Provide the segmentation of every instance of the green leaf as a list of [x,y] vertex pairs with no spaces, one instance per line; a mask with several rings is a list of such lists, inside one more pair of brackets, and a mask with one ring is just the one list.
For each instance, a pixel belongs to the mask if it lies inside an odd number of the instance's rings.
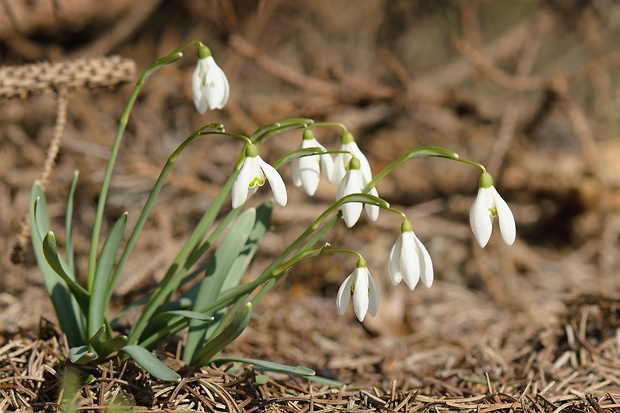
[[113,285],[110,285],[110,279],[118,251],[127,222],[128,213],[124,213],[116,222],[112,228],[105,241],[98,260],[93,284],[90,292],[91,298],[88,314],[88,334],[93,335],[98,327],[105,323],[105,311],[113,292]]
[[[220,294],[232,267],[239,255],[247,253],[247,248],[246,243],[252,233],[256,219],[256,210],[252,208],[244,212],[231,227],[212,257],[208,267],[204,278],[201,282],[195,302],[201,305],[215,301]],[[183,360],[187,363],[191,360],[195,351],[205,344],[207,327],[204,323],[190,322],[190,328],[187,337],[183,356]],[[206,315],[213,315],[210,312]]]
[[215,337],[193,355],[192,364],[200,367],[207,364],[223,349],[233,341],[242,333],[249,323],[251,317],[252,303],[247,303],[237,314],[237,315],[229,325],[224,328],[222,332]]
[[32,186],[29,210],[30,216],[31,242],[38,265],[42,273],[44,282],[63,332],[67,335],[68,341],[72,346],[86,344],[86,336],[84,330],[84,326],[79,307],[65,283],[47,261],[43,249],[43,238],[51,229],[45,196],[41,184],[37,181]]
[[174,382],[178,382],[181,377],[145,348],[137,345],[128,345],[122,348],[123,353],[124,352],[146,371],[155,377],[161,380]]
[[71,362],[78,365],[85,365],[91,362],[97,358],[97,354],[90,351],[86,345],[79,346],[70,348],[69,354]]
[[71,273],[75,274],[74,252],[73,243],[73,221],[74,199],[75,192],[79,175],[79,171],[74,171],[67,198],[65,218],[65,233],[66,243],[65,247],[66,251],[68,267]]
[[254,379],[256,383],[256,384],[261,385],[267,384],[269,381],[269,376],[261,374],[256,374],[258,375],[255,375]]
[[214,317],[206,315],[203,313],[187,310],[172,310],[157,314],[158,315],[154,317],[153,322],[159,322],[163,320],[175,318],[184,318],[194,320],[198,320],[204,322],[208,322],[213,321]]
[[126,335],[120,335],[108,340],[106,340],[101,342],[101,345],[107,354],[110,354],[114,352],[119,351],[126,346],[128,340]]
[[269,200],[259,206],[256,210],[256,218],[250,235],[244,247],[233,263],[225,279],[221,289],[223,291],[237,286],[252,260],[258,248],[259,243],[269,230],[271,223],[272,214],[275,204],[273,200]]
[[120,335],[110,339],[105,340],[107,329],[106,325],[102,325],[89,340],[89,344],[98,356],[99,359],[103,359],[115,352],[120,350],[127,345],[127,337],[123,335]]
[[309,368],[302,366],[291,366],[287,365],[263,360],[247,358],[240,358],[231,357],[227,358],[218,358],[212,361],[217,366],[230,362],[238,362],[246,364],[250,364],[265,370],[280,373],[297,375],[298,376],[315,376],[315,371]]
[[75,277],[69,273],[62,261],[58,252],[54,232],[48,232],[43,240],[43,252],[48,264],[65,283],[72,295],[74,296],[83,312],[86,313],[88,308],[90,298],[87,291],[75,281]]

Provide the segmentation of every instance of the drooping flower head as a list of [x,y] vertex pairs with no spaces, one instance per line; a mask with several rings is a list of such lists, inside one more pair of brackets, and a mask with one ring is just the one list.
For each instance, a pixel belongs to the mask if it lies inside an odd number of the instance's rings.
[[[321,168],[326,179],[330,180],[333,174],[334,166],[332,156],[326,153],[322,154],[304,156],[293,159],[291,163],[292,169],[292,175],[294,186],[302,186],[307,194],[311,196],[315,193],[319,183],[320,173]],[[312,148],[316,148],[320,151],[327,151],[315,138],[313,132],[309,129],[305,129],[300,147],[300,149]]]
[[[361,162],[358,158],[354,157],[350,160],[348,169],[338,185],[337,192],[337,200],[348,195],[362,193],[365,183],[360,166]],[[345,223],[350,229],[359,220],[362,209],[362,203],[358,202],[347,202],[340,206]],[[379,208],[377,205],[365,204],[364,207],[369,218],[374,221],[378,218]],[[373,187],[368,193],[375,196],[379,196],[377,190]]]
[[379,291],[367,267],[366,261],[361,257],[357,263],[356,269],[347,277],[340,287],[337,296],[337,309],[340,315],[344,314],[348,306],[352,295],[353,299],[353,308],[357,318],[361,323],[367,313],[374,317],[378,311],[379,303]]
[[433,267],[430,255],[425,247],[413,232],[411,222],[405,218],[401,226],[401,232],[389,255],[388,272],[393,285],[398,285],[403,279],[409,289],[413,290],[420,279],[424,286],[428,288],[432,285],[433,279]]
[[231,193],[232,199],[232,207],[236,208],[244,204],[247,199],[256,191],[258,187],[263,186],[267,179],[272,189],[275,201],[281,206],[285,206],[287,202],[287,194],[284,182],[277,170],[267,163],[259,156],[257,147],[253,144],[249,144],[246,148],[245,153],[245,158],[238,175],[232,187]]
[[480,187],[476,198],[470,210],[470,224],[475,237],[478,243],[481,247],[485,247],[489,240],[492,232],[492,226],[493,218],[497,217],[499,221],[499,227],[502,238],[507,245],[512,245],[516,238],[516,226],[514,217],[508,205],[499,194],[493,185],[493,180],[491,175],[485,171],[481,175],[479,181]]
[[201,44],[198,49],[198,61],[192,76],[192,93],[193,101],[198,112],[203,115],[207,110],[223,108],[227,102],[229,95],[229,84],[226,76],[222,69],[217,65],[212,56],[209,48]]
[[364,181],[364,185],[371,181],[372,177],[372,172],[367,158],[359,148],[351,132],[345,131],[341,136],[341,147],[342,153],[338,153],[335,159],[333,173],[330,182],[337,185],[344,177],[349,167],[349,163],[352,157],[358,158]]

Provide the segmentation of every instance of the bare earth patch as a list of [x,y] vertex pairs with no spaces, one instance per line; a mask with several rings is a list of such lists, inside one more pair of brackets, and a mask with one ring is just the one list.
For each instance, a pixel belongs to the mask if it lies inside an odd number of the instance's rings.
[[[616,46],[620,33],[620,6],[613,2],[491,0],[487,1],[263,1],[252,5],[230,0],[161,2],[117,0],[70,2],[50,1],[5,1],[0,7],[0,64],[0,109],[0,391],[0,411],[59,411],[69,399],[79,411],[124,410],[148,411],[315,412],[620,412],[620,138],[620,60]],[[345,123],[355,135],[376,172],[405,151],[420,145],[441,145],[487,165],[516,216],[518,238],[514,246],[505,248],[496,232],[485,250],[476,246],[467,221],[477,182],[476,171],[440,160],[407,163],[380,183],[377,190],[393,205],[404,210],[433,258],[436,280],[431,289],[392,288],[387,276],[386,257],[397,235],[399,220],[384,213],[376,223],[360,222],[353,233],[339,224],[325,242],[362,251],[381,290],[380,314],[359,324],[351,313],[337,317],[335,299],[337,288],[356,263],[327,257],[297,266],[258,307],[248,329],[222,356],[254,358],[312,368],[329,383],[263,372],[249,364],[230,363],[194,370],[177,361],[182,334],[155,353],[183,376],[179,383],[158,382],[131,363],[114,358],[105,364],[75,370],[83,384],[73,388],[66,383],[68,345],[57,324],[23,230],[31,184],[44,173],[54,228],[63,228],[66,188],[74,170],[80,170],[74,233],[78,266],[83,272],[98,189],[117,123],[138,71],[183,43],[197,39],[208,43],[231,82],[231,98],[225,109],[200,116],[192,108],[189,80],[195,61],[192,55],[160,71],[148,84],[133,113],[114,176],[106,216],[107,227],[126,210],[134,221],[166,157],[193,131],[206,123],[223,122],[227,130],[249,133],[261,124],[297,115]],[[229,173],[241,146],[219,138],[197,141],[175,166],[115,293],[114,307],[119,310],[162,279],[161,269],[168,264]],[[312,200],[290,189],[290,206],[275,210],[273,227],[247,277],[251,279],[334,199],[335,189],[325,184]],[[271,161],[299,144],[300,135],[292,133],[266,144],[264,157]],[[338,132],[320,135],[326,146],[338,144]],[[58,155],[45,166],[49,148],[57,144]],[[32,77],[23,64],[47,70]]]

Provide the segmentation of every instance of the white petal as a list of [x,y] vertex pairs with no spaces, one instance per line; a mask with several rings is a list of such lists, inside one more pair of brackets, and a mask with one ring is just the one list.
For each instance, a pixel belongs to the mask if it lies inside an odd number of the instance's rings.
[[247,200],[248,196],[248,190],[250,183],[252,179],[252,163],[251,158],[246,157],[238,175],[233,185],[231,190],[232,204],[232,209],[237,208],[241,206]]
[[339,184],[345,176],[348,169],[347,168],[348,163],[351,158],[351,155],[344,153],[338,153],[335,158],[334,163],[333,171],[330,178],[328,177],[329,182],[333,184]]
[[366,267],[356,268],[356,272],[353,289],[353,306],[355,314],[360,322],[364,319],[369,307],[369,273]]
[[379,300],[380,298],[379,291],[373,278],[369,272],[369,304],[368,313],[373,317],[377,314],[379,306]]
[[[334,161],[331,156],[330,154],[322,154],[324,155],[320,155],[321,163],[321,169],[322,167],[324,177],[329,181],[332,179],[334,171]],[[320,147],[324,150],[326,148]]]
[[311,196],[315,193],[319,183],[320,175],[319,159],[318,155],[316,156],[308,156],[299,158],[299,169],[302,185],[306,193]]
[[[364,206],[366,213],[371,221],[376,221],[378,218],[380,209],[377,205],[364,204]],[[377,191],[375,187],[374,187],[370,189],[368,193],[377,197],[379,196]]]
[[204,98],[203,87],[203,78],[205,70],[204,63],[204,59],[199,59],[194,70],[192,77],[192,81],[191,85],[192,89],[192,96],[194,104],[197,110],[200,114],[204,114],[207,109],[207,102]]
[[216,64],[213,58],[210,56],[205,59],[207,68],[204,81],[205,95],[208,102],[209,109],[220,109],[224,107],[227,102],[229,93],[229,84],[226,76],[222,69]]
[[516,226],[514,217],[508,205],[499,194],[495,188],[491,187],[492,195],[493,193],[494,203],[498,215],[500,231],[502,238],[507,245],[512,245],[516,238]]
[[339,288],[337,295],[336,306],[337,304],[337,310],[340,315],[342,315],[345,313],[350,301],[352,284],[354,280],[354,271],[346,278]]
[[255,156],[270,185],[272,189],[276,203],[284,207],[287,203],[287,196],[286,187],[282,178],[275,168],[270,165],[261,159],[260,156]]
[[487,193],[488,189],[483,188],[479,188],[477,196],[470,210],[470,225],[477,241],[481,247],[485,247],[490,238],[492,230],[492,217],[489,211],[488,195]]
[[432,261],[430,255],[425,247],[421,241],[414,235],[415,239],[415,243],[417,247],[420,260],[421,279],[422,283],[426,288],[430,288],[432,285],[434,276],[433,267]]
[[291,172],[293,183],[294,185],[298,187],[302,185],[300,170],[300,166],[299,162],[300,158],[296,158],[291,161]]
[[369,162],[368,160],[355,141],[343,145],[343,150],[346,150],[352,153],[355,157],[359,159],[360,163],[360,169],[366,183],[372,179],[372,173]]
[[401,234],[402,238],[400,258],[400,269],[404,280],[410,290],[412,290],[416,287],[420,277],[420,259],[416,250],[415,237],[414,232],[409,231]]
[[402,232],[393,246],[391,250],[389,255],[388,266],[388,272],[391,281],[393,285],[398,285],[402,280],[402,275],[400,265],[400,256],[402,248],[401,246],[402,242]]
[[[350,194],[361,193],[361,174],[359,170],[349,170],[343,179],[340,181],[337,192],[338,199]],[[350,229],[358,221],[363,207],[361,203],[357,202],[348,202],[340,206],[345,223]]]

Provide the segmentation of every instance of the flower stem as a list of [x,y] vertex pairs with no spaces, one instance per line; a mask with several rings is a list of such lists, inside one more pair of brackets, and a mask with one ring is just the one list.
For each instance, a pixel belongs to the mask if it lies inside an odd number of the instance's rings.
[[168,55],[154,62],[146,68],[140,77],[126,105],[123,113],[120,119],[115,139],[110,154],[100,192],[91,239],[89,254],[87,277],[87,290],[92,293],[97,264],[98,244],[106,201],[112,174],[120,146],[129,118],[131,112],[141,90],[147,79],[159,69],[165,65],[172,63],[180,59],[184,50],[189,47],[200,43],[196,41],[192,41],[180,47]]

